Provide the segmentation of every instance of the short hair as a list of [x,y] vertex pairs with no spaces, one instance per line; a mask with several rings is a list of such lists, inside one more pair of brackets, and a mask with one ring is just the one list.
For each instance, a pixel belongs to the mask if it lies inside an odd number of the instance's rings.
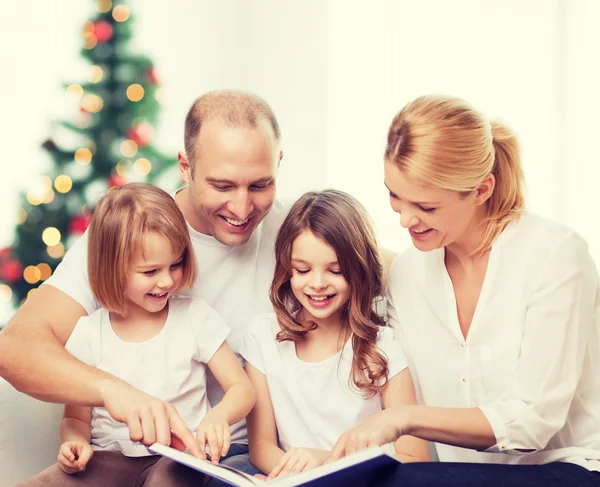
[[515,134],[503,123],[489,120],[465,101],[458,98],[439,95],[429,95],[420,97],[409,103],[395,116],[389,128],[384,158],[393,163],[409,178],[424,185],[465,194],[475,190],[490,172],[495,178],[495,189],[486,203],[486,218],[483,224],[484,238],[476,253],[489,249],[495,239],[510,222],[519,218],[524,208],[524,179],[520,159],[519,145]]
[[138,252],[142,252],[144,238],[149,233],[157,233],[169,241],[174,251],[183,253],[182,267],[183,271],[182,283],[176,291],[193,286],[197,275],[197,265],[186,222],[174,199],[166,192],[153,185],[141,183],[132,183],[113,188],[99,200],[95,207],[88,232],[88,275],[92,293],[100,305],[109,311],[126,316],[127,302],[124,292],[125,282],[129,275],[131,262]]
[[372,222],[366,210],[355,198],[344,192],[336,190],[326,190],[319,192],[309,192],[300,197],[292,207],[279,230],[275,245],[275,256],[276,264],[270,292],[270,296],[281,330],[277,336],[278,341],[302,341],[307,333],[316,328],[316,322],[302,323],[296,317],[296,312],[301,306],[293,294],[290,282],[294,270],[291,262],[293,242],[304,230],[308,230],[332,247],[336,253],[342,274],[350,287],[350,297],[343,310],[343,319],[352,332],[353,357],[352,364],[351,383],[368,396],[374,395],[386,384],[389,370],[386,357],[376,347],[378,332],[386,323],[374,308],[374,300],[382,295],[382,266]]
[[219,120],[227,126],[232,127],[244,127],[255,128],[261,119],[268,121],[271,127],[276,140],[280,140],[281,135],[278,121],[273,111],[264,99],[254,94],[236,90],[220,90],[206,93],[195,101],[187,113],[185,121],[184,138],[185,150],[193,172],[197,155],[196,147],[202,124],[207,121],[213,119]]

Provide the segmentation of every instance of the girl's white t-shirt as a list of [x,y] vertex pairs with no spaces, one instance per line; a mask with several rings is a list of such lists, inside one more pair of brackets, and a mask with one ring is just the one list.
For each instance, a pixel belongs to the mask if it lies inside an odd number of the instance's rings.
[[[352,340],[348,340],[342,350],[328,359],[315,363],[307,363],[297,357],[294,341],[277,342],[276,336],[280,329],[275,313],[260,315],[252,323],[240,349],[243,358],[266,376],[276,421],[280,446],[285,451],[292,447],[303,447],[330,450],[341,434],[355,426],[369,416],[383,409],[381,393],[368,398],[351,383]],[[391,328],[381,328],[377,340],[378,349],[388,359],[389,380],[408,366],[401,348],[395,340]]]
[[[143,342],[127,342],[118,337],[111,326],[108,310],[101,308],[79,320],[65,346],[68,351],[80,361],[116,376],[142,391],[172,404],[193,433],[210,407],[208,402],[206,390],[206,365],[227,337],[229,329],[225,322],[204,300],[187,297],[172,297],[169,301],[168,315],[164,327],[157,335]],[[121,451],[124,455],[136,457],[150,454],[144,445],[130,440],[127,425],[114,420],[103,407],[93,407],[92,411],[91,432],[91,444],[94,450],[105,451]]]

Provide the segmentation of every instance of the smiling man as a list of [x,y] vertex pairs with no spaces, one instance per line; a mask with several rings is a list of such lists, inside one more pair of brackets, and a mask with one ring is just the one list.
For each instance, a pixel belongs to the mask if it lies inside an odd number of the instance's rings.
[[[275,199],[277,169],[282,157],[279,125],[271,109],[263,99],[251,94],[234,91],[218,91],[205,94],[193,104],[185,120],[185,153],[179,153],[179,166],[185,186],[175,194],[175,199],[186,220],[198,263],[198,279],[190,294],[204,298],[227,322],[231,330],[228,341],[234,352],[238,349],[247,327],[255,315],[271,310],[268,292],[274,270],[274,244],[277,232],[288,210]],[[51,278],[30,297],[0,334],[0,374],[21,391],[46,401],[104,407],[112,417],[128,425],[131,438],[147,444],[170,441],[172,430],[193,453],[198,447],[192,435],[172,406],[142,392],[108,374],[77,361],[64,350],[64,345],[79,318],[99,308],[87,280],[87,234],[74,244]],[[229,465],[252,472],[248,461],[245,422],[231,425],[232,440]],[[214,404],[221,399],[223,393],[213,376],[208,378],[208,398]]]

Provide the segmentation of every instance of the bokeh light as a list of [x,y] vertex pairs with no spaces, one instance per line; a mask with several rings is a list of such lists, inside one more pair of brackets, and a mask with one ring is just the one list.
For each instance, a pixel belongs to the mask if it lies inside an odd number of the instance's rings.
[[145,158],[141,158],[137,160],[136,160],[134,164],[134,171],[139,174],[144,176],[149,174],[151,172],[152,166],[151,162],[147,159]]
[[132,140],[128,139],[124,141],[123,141],[120,146],[120,151],[123,156],[129,158],[133,157],[136,153],[137,153],[138,149],[137,143]]
[[74,158],[76,163],[80,165],[86,165],[90,163],[92,159],[92,152],[87,148],[79,148],[75,153]]
[[30,265],[25,268],[23,272],[23,277],[27,283],[32,284],[34,284],[38,282],[41,278],[41,271],[36,266]]
[[124,5],[117,5],[113,10],[112,14],[114,19],[118,22],[123,22],[127,21],[130,16],[130,11],[128,7]]
[[127,89],[126,94],[128,99],[133,102],[137,102],[141,100],[144,96],[144,89],[141,85],[136,83],[137,84],[131,84]]
[[43,231],[42,235],[42,239],[45,244],[50,247],[56,245],[60,242],[61,238],[60,232],[57,228],[53,227],[48,227]]
[[73,184],[71,179],[69,176],[62,174],[64,175],[59,175],[55,180],[54,185],[57,191],[61,193],[66,193],[71,190]]

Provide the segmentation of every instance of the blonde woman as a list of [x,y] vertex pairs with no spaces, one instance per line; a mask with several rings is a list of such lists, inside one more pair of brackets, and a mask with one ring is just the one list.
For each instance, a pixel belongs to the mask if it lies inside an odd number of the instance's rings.
[[391,322],[406,354],[421,406],[386,408],[340,438],[332,453],[335,458],[373,444],[382,444],[409,435],[435,442],[441,463],[404,465],[379,474],[372,485],[533,486],[600,486],[600,339],[598,274],[584,240],[572,230],[524,210],[523,178],[516,136],[502,123],[492,122],[462,100],[438,96],[423,96],[406,105],[395,117],[389,130],[385,159],[385,181],[393,210],[400,214],[400,224],[409,231],[415,246],[397,258],[390,269],[388,301]]

